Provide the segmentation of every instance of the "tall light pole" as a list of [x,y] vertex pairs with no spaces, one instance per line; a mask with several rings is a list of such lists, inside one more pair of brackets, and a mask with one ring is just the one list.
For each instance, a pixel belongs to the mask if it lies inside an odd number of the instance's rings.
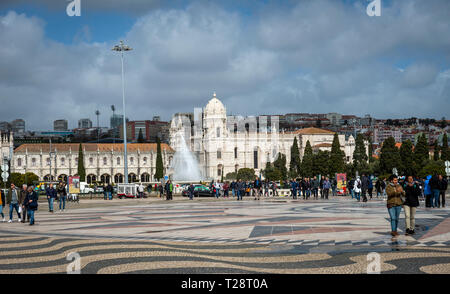
[[126,45],[125,46],[122,40],[119,45],[115,45],[112,49],[113,51],[117,51],[121,53],[122,73],[122,78],[123,110],[123,126],[124,148],[124,181],[127,185],[128,183],[128,175],[127,154],[127,147],[126,122],[125,105],[125,101],[124,80],[124,65],[123,58],[124,60],[123,53],[125,51],[130,51],[133,49]]
[[[115,113],[114,115],[115,110],[115,106],[113,105],[111,105],[111,109],[113,113],[113,123],[115,119]],[[116,133],[115,128],[114,126],[113,133],[113,142],[115,145],[115,137]]]

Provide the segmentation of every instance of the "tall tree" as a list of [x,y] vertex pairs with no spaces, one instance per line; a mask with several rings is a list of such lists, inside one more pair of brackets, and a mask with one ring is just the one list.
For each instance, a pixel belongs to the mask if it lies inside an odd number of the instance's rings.
[[273,181],[282,180],[282,176],[280,171],[274,168],[274,166],[269,162],[267,162],[266,165],[265,169],[263,171],[264,178],[270,181]]
[[325,151],[319,150],[313,157],[313,174],[316,175],[320,175],[325,176],[329,175],[330,156],[330,152],[329,151]]
[[304,177],[312,177],[313,175],[313,160],[314,160],[312,148],[310,143],[309,140],[306,143],[304,154],[301,164],[301,175]]
[[399,150],[395,145],[395,139],[392,137],[388,137],[383,143],[383,145],[381,149],[380,160],[380,172],[383,174],[388,174],[392,173],[393,168],[397,168],[399,171],[400,167],[400,157]]
[[142,129],[139,129],[139,133],[137,141],[139,143],[143,143],[145,142],[145,138],[144,140]]
[[332,147],[330,155],[330,162],[329,171],[331,176],[332,176],[336,173],[344,172],[345,170],[345,152],[341,150],[341,146],[339,142],[338,134],[336,132],[333,139]]
[[407,140],[403,142],[399,152],[400,152],[401,166],[399,170],[401,174],[406,176],[411,175],[416,175],[416,172],[414,164],[413,147],[413,143],[409,140]]
[[361,133],[357,135],[355,142],[355,148],[353,156],[353,163],[355,167],[355,169],[361,172],[361,170],[369,168],[367,163],[368,159],[364,142],[364,138],[362,134]]
[[416,168],[417,171],[421,171],[426,164],[427,166],[427,164],[429,160],[429,152],[427,139],[424,133],[419,138],[414,150],[414,160]]
[[439,154],[440,149],[439,146],[437,138],[434,143],[434,148],[433,159],[434,161],[438,161],[440,157]]
[[286,155],[279,153],[276,160],[274,162],[274,168],[280,172],[281,176],[281,180],[286,180],[288,175],[288,174],[286,166]]
[[157,148],[156,167],[156,171],[154,177],[158,180],[162,179],[164,176],[164,170],[162,156],[161,147],[161,143],[159,137],[157,137]]
[[441,149],[441,157],[440,159],[444,161],[450,160],[450,152],[448,144],[448,137],[446,133],[444,133],[443,137],[443,141]]
[[294,137],[294,141],[292,146],[291,149],[291,157],[289,171],[289,177],[294,178],[298,176],[300,172],[300,155],[297,141],[297,137]]
[[239,169],[237,174],[237,178],[244,181],[249,181],[254,180],[256,176],[255,173],[254,169],[250,168],[242,168],[240,169]]
[[370,136],[368,140],[369,141],[368,150],[368,155],[369,163],[373,162],[374,161],[373,152],[373,148],[372,139]]
[[78,163],[78,173],[81,182],[84,182],[86,178],[86,173],[84,165],[84,156],[82,148],[82,144],[80,142],[79,146]]

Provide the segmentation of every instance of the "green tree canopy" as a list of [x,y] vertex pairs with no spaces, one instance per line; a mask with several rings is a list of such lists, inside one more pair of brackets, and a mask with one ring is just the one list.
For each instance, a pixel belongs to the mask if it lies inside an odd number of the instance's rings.
[[443,143],[441,149],[441,160],[445,161],[450,160],[450,152],[448,144],[448,137],[446,133],[443,136]]
[[433,159],[434,161],[438,161],[440,157],[439,154],[440,150],[437,138],[434,143],[434,148]]
[[357,135],[355,142],[355,148],[353,156],[353,163],[356,169],[356,170],[360,171],[368,167],[367,163],[368,159],[364,142],[364,138],[362,134],[361,133]]
[[438,174],[445,175],[445,165],[443,161],[429,161],[422,169],[419,173],[419,177],[424,178],[429,175],[433,175]]
[[158,180],[162,179],[164,176],[164,170],[162,156],[161,147],[161,143],[159,137],[157,137],[157,148],[156,165],[156,169],[154,177]]
[[281,176],[281,179],[279,180],[286,180],[288,175],[288,172],[286,166],[286,155],[279,153],[276,160],[275,160],[273,164],[275,169],[276,169],[280,172]]
[[380,173],[383,174],[387,174],[392,173],[393,168],[397,168],[399,170],[401,165],[400,161],[400,157],[399,150],[395,145],[395,139],[392,137],[388,137],[383,143],[383,145],[381,149],[380,160]]
[[327,176],[329,175],[330,157],[330,153],[329,151],[325,151],[319,150],[315,155],[314,153],[313,162],[313,175],[318,175]]
[[80,142],[79,146],[78,163],[78,172],[77,172],[80,178],[80,181],[83,182],[86,180],[86,173],[84,165],[84,157],[82,148],[82,144]]
[[336,132],[333,139],[332,147],[330,155],[329,170],[330,175],[333,176],[337,173],[340,173],[345,171],[345,152],[341,150],[341,146],[339,142],[338,134]]
[[399,169],[399,172],[403,175],[416,175],[415,165],[414,164],[413,145],[411,141],[407,140],[403,142],[399,152],[400,152],[401,165]]
[[255,179],[256,177],[254,169],[248,168],[243,168],[239,169],[237,174],[237,178],[244,181],[251,181]]
[[301,164],[301,175],[304,177],[311,177],[314,175],[313,170],[314,166],[313,162],[314,158],[312,148],[310,143],[309,140],[306,143],[305,149],[303,157]]
[[140,143],[144,143],[145,141],[143,134],[142,129],[139,129],[139,132],[137,142]]
[[294,137],[294,141],[292,146],[291,149],[291,156],[289,172],[289,177],[292,178],[296,178],[300,173],[300,163],[301,163],[300,159],[300,155],[297,141],[297,137]]
[[419,138],[414,150],[414,161],[416,166],[416,170],[421,171],[426,164],[427,166],[429,159],[429,152],[427,139],[424,133]]

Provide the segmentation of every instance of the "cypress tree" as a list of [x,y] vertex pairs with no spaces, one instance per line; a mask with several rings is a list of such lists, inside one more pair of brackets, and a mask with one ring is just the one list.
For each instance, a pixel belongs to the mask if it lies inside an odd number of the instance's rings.
[[280,153],[279,153],[277,158],[274,162],[274,168],[280,172],[281,176],[281,180],[286,180],[288,175],[287,173],[286,162],[286,157],[284,154]]
[[400,173],[403,175],[407,176],[412,175],[416,175],[416,172],[414,166],[414,158],[412,149],[413,145],[411,141],[410,140],[406,140],[402,145],[399,152],[400,152],[401,164]]
[[312,177],[313,175],[313,153],[311,145],[309,141],[309,139],[306,143],[304,154],[301,164],[301,173],[303,177]]
[[145,141],[143,136],[142,129],[141,130],[140,128],[139,133],[137,141],[139,143],[144,143]]
[[427,166],[427,164],[429,160],[429,153],[427,139],[424,133],[423,135],[419,136],[418,141],[415,147],[414,154],[414,160],[416,168],[417,171],[421,171],[426,164]]
[[388,174],[392,173],[393,168],[397,168],[399,171],[400,167],[400,157],[399,150],[395,145],[395,139],[392,137],[388,137],[383,143],[383,145],[381,149],[380,160],[380,172],[383,174]]
[[300,155],[297,141],[297,137],[294,137],[294,141],[292,146],[291,149],[291,156],[289,172],[289,176],[292,178],[294,178],[298,176],[300,172]]
[[345,169],[345,152],[341,150],[341,147],[339,141],[338,135],[339,134],[335,133],[333,140],[331,152],[330,157],[330,166],[329,171],[331,176],[334,176],[335,173],[339,173],[344,171]]
[[434,161],[438,161],[439,159],[439,148],[438,141],[436,138],[434,145],[434,150],[433,159]]
[[158,180],[162,179],[164,175],[163,166],[162,154],[161,149],[161,143],[159,137],[157,139],[157,148],[156,167],[156,171],[154,177]]
[[363,163],[367,163],[368,158],[365,147],[364,142],[364,138],[362,134],[358,134],[355,141],[355,150],[353,156],[354,163],[357,167],[362,165]]
[[369,136],[368,154],[369,163],[373,162],[374,161],[373,152],[373,147],[372,140]]
[[443,143],[441,149],[441,155],[440,159],[444,161],[450,160],[450,152],[448,144],[448,137],[446,133],[445,133],[443,137]]
[[84,165],[84,157],[82,149],[82,145],[80,142],[79,146],[78,163],[78,173],[81,182],[84,182],[86,178],[86,173]]
[[316,153],[318,154],[313,155],[313,175],[320,175],[325,176],[329,175],[330,156],[330,152],[328,151],[324,151],[320,150]]

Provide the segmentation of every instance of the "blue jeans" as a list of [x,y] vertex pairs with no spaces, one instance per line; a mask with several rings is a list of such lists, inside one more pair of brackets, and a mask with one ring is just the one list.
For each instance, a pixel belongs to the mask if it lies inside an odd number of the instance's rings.
[[432,207],[437,208],[439,207],[439,198],[440,190],[438,189],[434,189],[432,190],[432,194],[431,203]]
[[189,199],[192,200],[193,198],[193,193],[191,192],[189,192]]
[[353,200],[355,197],[354,190],[352,189],[350,189],[350,193]]
[[390,214],[391,224],[391,230],[394,232],[396,232],[398,227],[399,218],[402,208],[402,206],[393,206],[395,207],[388,208],[389,216]]
[[235,197],[236,196],[235,189],[232,189],[232,196]]
[[242,200],[242,195],[243,197],[244,190],[240,191],[242,190],[238,190],[237,193],[237,198],[238,200]]
[[306,196],[308,199],[311,195],[311,191],[312,190],[308,189],[306,191]]
[[293,199],[296,199],[297,197],[297,190],[295,189],[292,191],[293,195]]
[[33,210],[28,209],[27,211],[28,213],[28,217],[30,221],[30,224],[34,224],[35,223],[34,214],[35,211]]
[[360,198],[361,192],[353,192],[355,197],[359,202],[360,200]]
[[108,198],[110,200],[112,200],[112,192],[107,192]]
[[4,218],[3,207],[4,206],[0,205],[0,211],[2,218]]
[[62,209],[65,209],[66,200],[66,196],[61,196],[60,198],[59,209],[61,210],[61,204],[63,204],[63,208]]
[[103,194],[104,194],[104,200],[107,200],[108,196],[108,192],[105,191]]
[[216,189],[216,198],[219,198],[220,193],[219,195],[220,192],[219,189]]
[[18,215],[18,217],[20,220],[21,216],[18,210],[19,208],[19,204],[17,203],[13,204],[13,203],[10,204],[9,215],[11,221],[12,219],[13,213],[13,209],[15,209]]
[[49,199],[48,197],[49,211],[53,211],[54,205],[54,198],[50,197]]

